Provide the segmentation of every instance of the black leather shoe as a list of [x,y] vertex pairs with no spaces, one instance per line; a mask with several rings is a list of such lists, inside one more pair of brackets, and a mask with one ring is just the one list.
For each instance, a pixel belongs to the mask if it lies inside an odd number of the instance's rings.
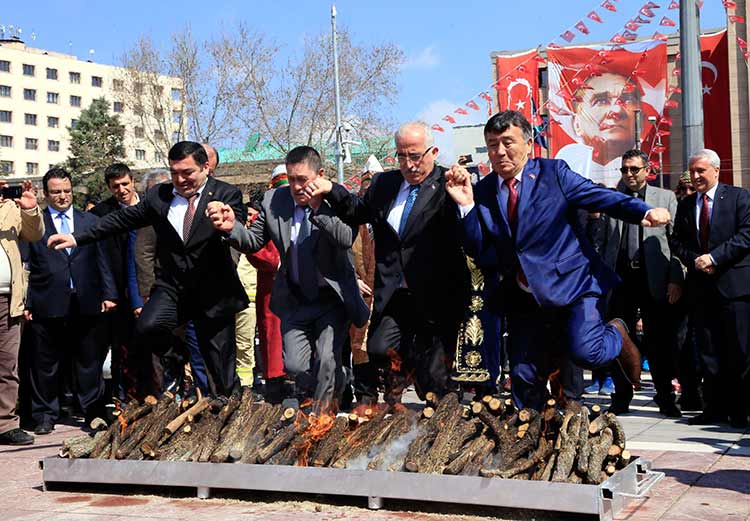
[[0,434],[0,445],[30,445],[34,443],[34,437],[19,428],[16,428],[11,430],[4,433]]
[[702,411],[705,405],[700,397],[695,395],[691,396],[686,395],[682,395],[677,403],[680,405],[681,410],[686,411]]
[[35,426],[34,433],[37,435],[43,435],[50,434],[54,429],[54,423],[49,420],[45,420]]
[[607,411],[616,415],[620,415],[629,413],[629,405],[633,397],[632,388],[629,394],[626,390],[622,395],[617,392],[611,395],[611,404]]
[[659,408],[660,413],[668,418],[678,418],[682,417],[682,413],[675,403],[672,401],[666,400],[664,401],[658,401],[656,402]]

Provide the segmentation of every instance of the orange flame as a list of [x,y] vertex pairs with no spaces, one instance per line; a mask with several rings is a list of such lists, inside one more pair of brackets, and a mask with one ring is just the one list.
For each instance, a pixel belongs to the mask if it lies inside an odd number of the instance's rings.
[[390,365],[391,371],[400,373],[403,361],[397,351],[393,348],[389,348],[386,353],[390,360]]
[[308,418],[308,425],[306,429],[302,434],[303,441],[300,445],[295,447],[298,453],[298,457],[297,466],[309,466],[309,452],[313,445],[323,439],[332,428],[337,415],[329,412],[318,415],[311,414]]

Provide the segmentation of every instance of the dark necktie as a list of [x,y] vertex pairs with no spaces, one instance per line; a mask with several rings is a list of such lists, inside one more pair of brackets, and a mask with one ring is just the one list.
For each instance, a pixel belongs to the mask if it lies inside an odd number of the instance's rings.
[[409,185],[409,192],[400,220],[398,233],[401,237],[404,230],[410,213],[413,207],[415,202],[421,185]]
[[186,198],[188,202],[188,207],[187,207],[183,222],[183,242],[187,242],[196,211],[195,204],[195,200],[197,199],[198,193],[196,193]]
[[[639,225],[627,223],[627,256],[628,260],[639,260],[640,238],[641,228]],[[636,192],[631,195],[636,198],[640,198],[638,193]]]
[[318,296],[318,285],[317,270],[312,249],[310,213],[310,207],[306,206],[302,207],[303,215],[300,225],[296,241],[296,259],[298,282],[303,295],[309,301],[315,300]]
[[709,242],[710,227],[709,212],[709,198],[707,194],[703,192],[702,197],[702,204],[699,221],[699,231],[700,245],[702,253],[709,253],[709,248],[708,244]]
[[[504,183],[509,191],[507,206],[507,213],[508,223],[511,229],[514,239],[517,239],[517,225],[518,203],[518,193],[517,188],[518,180],[514,178],[504,180]],[[519,264],[518,273],[518,280],[524,287],[528,287],[528,281],[520,265]]]

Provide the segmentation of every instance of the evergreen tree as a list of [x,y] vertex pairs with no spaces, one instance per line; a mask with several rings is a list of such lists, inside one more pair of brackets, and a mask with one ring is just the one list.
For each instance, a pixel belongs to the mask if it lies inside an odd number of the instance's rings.
[[[82,111],[75,128],[68,127],[70,138],[70,154],[65,164],[65,168],[69,170],[73,178],[74,186],[87,188],[88,197],[101,198],[107,190],[103,174],[105,168],[114,162],[122,162],[125,156],[124,139],[124,126],[120,123],[119,116],[108,113],[110,105],[103,97],[92,101],[91,105]],[[78,192],[76,196],[76,201],[80,206],[86,196]]]

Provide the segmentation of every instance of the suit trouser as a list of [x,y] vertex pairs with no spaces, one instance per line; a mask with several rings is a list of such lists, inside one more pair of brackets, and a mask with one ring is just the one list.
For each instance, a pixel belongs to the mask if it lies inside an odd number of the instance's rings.
[[[298,390],[306,397],[311,397],[324,409],[339,398],[343,389],[342,348],[348,336],[348,320],[343,303],[335,292],[328,288],[321,288],[319,298],[313,302],[307,302],[301,298],[296,307],[281,317],[281,327],[284,365],[287,374],[294,376]],[[313,352],[316,358],[313,362]]]
[[747,372],[750,361],[750,298],[726,299],[721,296],[715,286],[706,284],[702,288],[693,311],[693,315],[696,338],[701,359],[704,378],[704,386],[705,412],[712,415],[746,417],[750,400],[744,387],[743,378],[747,379]]
[[19,419],[16,413],[16,404],[18,396],[19,383],[18,368],[18,360],[20,340],[20,317],[11,318],[9,312],[10,295],[0,295],[0,434],[19,427]]
[[623,319],[631,331],[635,331],[637,319],[637,310],[640,309],[643,323],[644,339],[641,348],[644,355],[648,357],[650,370],[656,393],[655,398],[657,402],[674,400],[671,382],[676,375],[676,337],[675,308],[666,301],[666,295],[660,300],[654,299],[650,292],[645,269],[622,268],[617,270],[624,282],[614,290],[611,306],[612,315]]
[[83,411],[88,414],[94,408],[100,405],[104,394],[104,386],[102,371],[105,350],[99,315],[79,315],[76,296],[71,296],[70,314],[62,318],[43,318],[35,316],[29,324],[32,338],[31,345],[30,368],[31,414],[34,421],[40,423],[46,420],[54,422],[59,418],[59,385],[61,373],[65,369],[62,363],[65,354],[69,352],[72,359],[75,382],[75,395]]
[[148,301],[144,306],[139,319],[136,323],[136,338],[139,344],[157,354],[163,354],[172,344],[172,332],[188,320],[193,321],[201,354],[205,362],[208,375],[208,383],[211,394],[229,396],[239,385],[236,367],[235,314],[213,318],[208,317],[200,311],[187,307],[199,301],[200,295],[183,294],[179,296],[163,287],[155,287]]
[[156,362],[151,354],[138,349],[133,344],[133,333],[136,320],[131,309],[126,305],[120,306],[103,318],[104,326],[107,331],[111,348],[111,365],[113,393],[116,398],[126,402],[133,398],[141,400],[150,394],[156,394],[159,390],[159,380],[155,366]]
[[622,344],[622,337],[615,327],[604,322],[598,306],[600,302],[597,297],[585,296],[568,306],[557,308],[542,308],[537,305],[532,296],[515,287],[506,296],[507,303],[512,303],[508,312],[509,352],[511,371],[511,393],[516,407],[541,408],[547,399],[546,384],[551,372],[566,363],[566,356],[574,364],[583,368],[593,368],[609,364],[619,354]]
[[[450,372],[458,328],[458,323],[438,323],[423,317],[412,293],[405,289],[399,289],[393,295],[381,314],[373,319],[370,326],[367,346],[368,354],[372,355],[371,361],[381,364],[390,362],[390,372],[400,372],[396,366],[401,366],[400,371],[408,376],[413,375],[416,393],[423,399],[426,393],[431,391],[443,396],[451,387]],[[399,356],[394,361],[394,352]]]

